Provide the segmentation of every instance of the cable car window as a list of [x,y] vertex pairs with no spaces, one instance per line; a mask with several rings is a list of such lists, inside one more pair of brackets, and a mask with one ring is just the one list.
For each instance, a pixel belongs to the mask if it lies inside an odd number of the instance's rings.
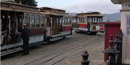
[[67,17],[65,20],[65,24],[67,24]]
[[68,25],[70,21],[69,22],[69,17],[68,20]]
[[80,20],[80,16],[79,18],[79,22],[82,22]]
[[79,18],[77,18],[77,22],[79,22]]
[[60,17],[60,25],[62,23],[62,19]]
[[88,22],[90,22],[90,18],[88,18]]
[[100,19],[99,21],[99,17],[98,19],[97,17],[98,20],[97,20],[99,24]]
[[63,19],[63,25],[64,23],[64,17]]
[[8,4],[2,4],[2,7],[8,8]]
[[102,18],[100,18],[100,23],[102,20]]
[[81,18],[81,24],[82,22],[82,16]]
[[30,25],[31,27],[35,27],[35,17],[33,15],[31,16]]
[[24,24],[25,22],[28,28],[29,26],[29,20],[30,22],[29,18],[30,20],[29,15],[25,15],[25,20]]
[[84,20],[84,16],[83,19],[83,24],[85,21]]
[[95,17],[95,23],[97,23],[97,17]]
[[87,18],[85,16],[85,23],[87,23]]
[[76,18],[74,18],[74,22],[76,22]]
[[44,16],[41,16],[41,27],[44,27]]
[[94,18],[93,16],[93,23],[95,23]]
[[40,27],[40,16],[36,16],[36,27]]
[[69,24],[71,24],[71,19],[69,19]]

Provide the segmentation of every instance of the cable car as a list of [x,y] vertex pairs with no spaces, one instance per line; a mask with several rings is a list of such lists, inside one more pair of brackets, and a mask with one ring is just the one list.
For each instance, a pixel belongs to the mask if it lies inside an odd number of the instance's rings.
[[97,32],[104,32],[104,25],[99,23],[102,22],[103,18],[103,16],[99,14],[101,13],[99,12],[89,12],[87,13],[81,13],[75,14],[77,15],[73,17],[73,30],[76,30],[76,32],[87,32],[89,34],[96,35]]
[[46,29],[46,39],[49,44],[50,41],[62,39],[63,37],[63,39],[67,37],[65,36],[72,35],[72,16],[68,15],[70,14],[65,13],[65,10],[58,9],[47,7],[42,7],[41,9],[41,13],[44,13],[45,15]]
[[[1,46],[1,56],[2,56],[16,52],[23,50],[22,48],[23,42],[21,37],[20,36],[23,28],[23,24],[26,23],[28,28],[30,29],[29,46],[35,46],[43,43],[44,42],[48,41],[48,43],[52,40],[58,39],[58,37],[63,37],[64,39],[67,35],[71,35],[72,33],[72,22],[64,25],[63,22],[64,21],[66,23],[64,19],[65,16],[69,18],[66,19],[72,20],[72,16],[71,16],[66,13],[65,14],[65,10],[63,10],[51,8],[52,9],[48,14],[48,10],[44,10],[44,8],[39,8],[31,6],[16,3],[8,2],[1,2],[1,26],[0,30],[1,30],[0,34]],[[11,29],[12,30],[13,26],[14,27],[16,33],[12,33]],[[58,11],[60,13],[57,13]],[[57,12],[55,12],[56,10]],[[43,10],[45,11],[42,11]],[[60,14],[61,13],[63,14]]]

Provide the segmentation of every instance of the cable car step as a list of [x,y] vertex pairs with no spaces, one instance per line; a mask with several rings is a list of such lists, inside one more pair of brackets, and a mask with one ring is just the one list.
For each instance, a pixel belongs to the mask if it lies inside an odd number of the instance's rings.
[[3,56],[13,53],[24,50],[20,47],[17,47],[19,48],[5,50],[6,51],[1,51],[1,56]]

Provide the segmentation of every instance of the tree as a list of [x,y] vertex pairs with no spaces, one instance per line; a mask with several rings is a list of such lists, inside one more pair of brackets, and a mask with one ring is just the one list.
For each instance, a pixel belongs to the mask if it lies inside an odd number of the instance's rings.
[[[33,6],[37,6],[37,2],[34,0],[21,0],[22,4]],[[20,0],[15,0],[15,2],[19,3]]]

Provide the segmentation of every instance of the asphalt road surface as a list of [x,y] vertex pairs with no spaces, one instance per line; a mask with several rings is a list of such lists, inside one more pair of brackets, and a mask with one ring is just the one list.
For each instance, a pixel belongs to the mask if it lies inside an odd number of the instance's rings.
[[1,61],[1,64],[4,65],[81,65],[81,61],[82,59],[81,55],[82,51],[87,50],[89,54],[89,59],[87,60],[90,60],[90,65],[104,65],[103,61],[104,57],[104,54],[102,52],[104,49],[104,33],[97,33],[97,35],[91,35],[79,33],[72,32],[74,33],[70,36],[67,36],[65,39],[57,41],[53,41],[49,44],[37,45],[39,46],[31,47],[30,49],[30,53],[29,55],[21,56],[22,54],[22,52],[19,52],[8,55],[3,57]]

